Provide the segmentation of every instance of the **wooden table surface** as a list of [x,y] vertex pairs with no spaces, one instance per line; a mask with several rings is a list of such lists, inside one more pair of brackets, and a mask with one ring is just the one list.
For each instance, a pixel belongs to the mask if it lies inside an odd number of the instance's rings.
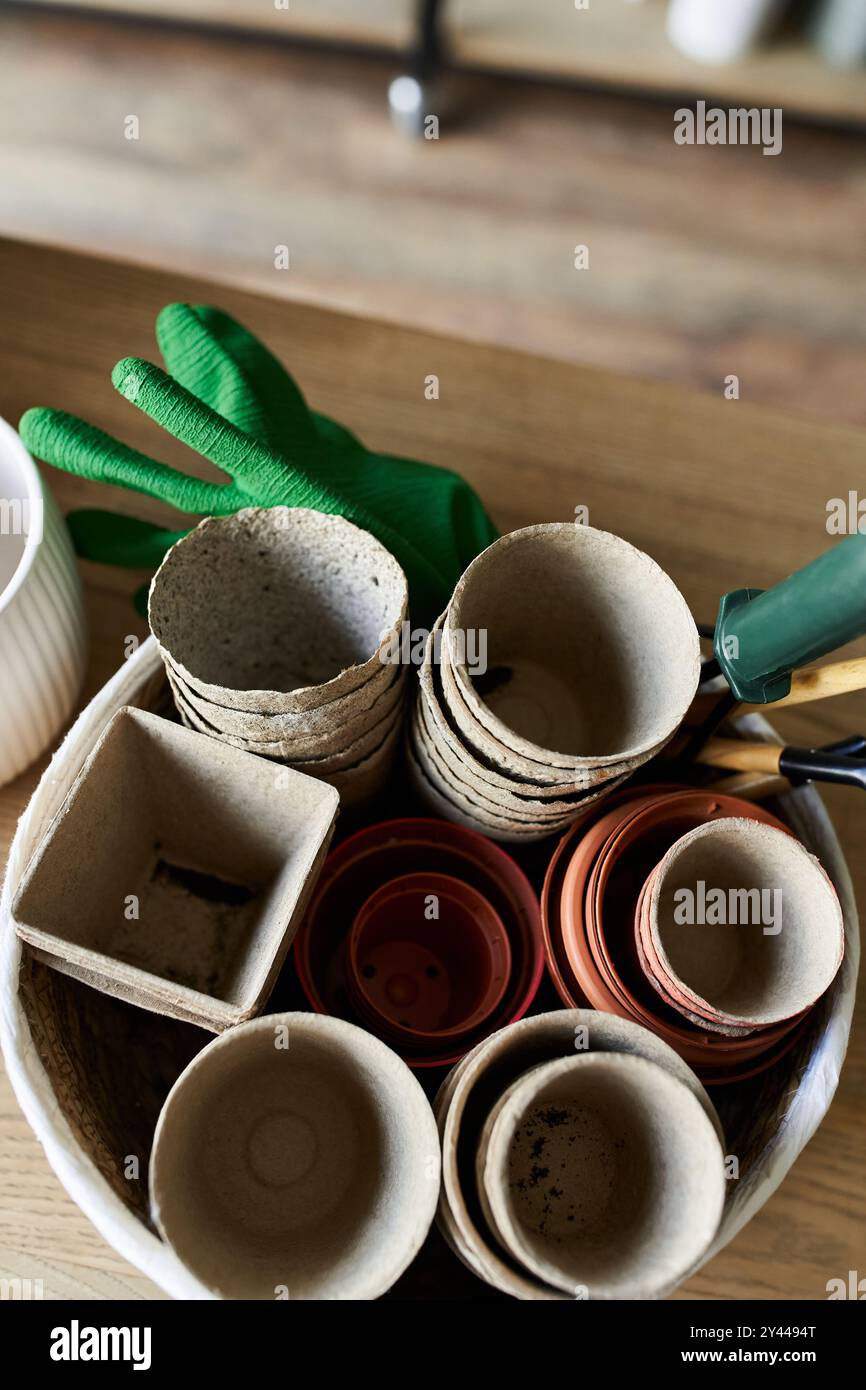
[[[295,374],[312,405],[346,423],[377,449],[419,457],[458,469],[477,487],[501,529],[572,517],[576,505],[588,505],[591,524],[617,532],[654,556],[679,584],[699,621],[712,621],[720,594],[738,586],[766,587],[832,544],[825,527],[827,499],[846,496],[866,475],[866,431],[831,427],[718,398],[386,325],[54,249],[0,241],[0,278],[4,299],[0,345],[0,414],[14,423],[27,406],[44,404],[75,411],[167,461],[190,467],[194,461],[182,447],[167,448],[158,430],[112,390],[108,373],[124,354],[154,358],[153,319],[160,306],[174,299],[218,303],[258,333]],[[866,1124],[866,1022],[860,1000],[842,1081],[828,1116],[783,1186],[737,1239],[678,1295],[702,1298],[825,1298],[828,1279],[866,1269]],[[27,1126],[4,1075],[0,1080],[0,1277],[43,1278],[46,1297],[161,1297],[152,1284],[108,1248],[61,1188]],[[144,632],[127,599],[142,576],[86,565],[85,572],[92,643],[85,699],[121,664],[125,635]],[[777,716],[786,741],[817,744],[866,727],[865,697],[849,696]],[[177,514],[128,492],[91,485],[45,469],[62,506],[107,506],[176,523]],[[860,848],[866,805],[854,789],[833,789],[827,798],[861,902],[866,868]],[[44,763],[0,791],[0,862]],[[439,377],[439,400],[426,400],[423,385],[431,373]]]

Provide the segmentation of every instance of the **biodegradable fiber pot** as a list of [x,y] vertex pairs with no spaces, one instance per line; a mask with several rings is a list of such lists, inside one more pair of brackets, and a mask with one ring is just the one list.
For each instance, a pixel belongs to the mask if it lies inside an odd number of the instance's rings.
[[403,1062],[380,1041],[345,1021],[302,1013],[268,1015],[232,1030],[200,1052],[172,1087],[157,1125],[150,1171],[151,1208],[155,1222],[183,1264],[214,1295],[233,1299],[364,1300],[377,1298],[393,1284],[420,1249],[433,1219],[439,1190],[440,1158],[435,1119],[422,1089]]
[[361,731],[380,721],[394,707],[405,668],[380,663],[379,668],[362,686],[319,707],[296,713],[259,714],[225,708],[197,694],[186,685],[173,666],[167,670],[177,705],[207,724],[218,736],[253,742],[270,751],[269,746],[287,742],[298,756],[304,756],[303,742],[310,743],[318,754],[328,740],[344,749]]
[[714,1128],[692,1091],[660,1067],[638,1056],[587,1053],[538,1066],[508,1088],[491,1112],[483,1129],[477,1157],[479,1192],[489,1223],[511,1254],[537,1278],[576,1297],[634,1299],[658,1298],[670,1290],[702,1257],[717,1232],[725,1197],[724,1157]]
[[446,874],[422,872],[403,876],[381,886],[363,905],[355,919],[350,937],[347,982],[354,1004],[375,1030],[403,1045],[455,1041],[479,1028],[503,1001],[511,970],[511,951],[505,926],[491,904],[474,888]]
[[[698,635],[688,607],[672,580],[647,556],[614,534],[570,523],[551,523],[513,532],[494,543],[471,563],[455,589],[444,625],[451,668],[475,719],[512,749],[537,763],[565,767],[598,766],[651,757],[671,736],[683,719],[698,685],[700,662]],[[489,693],[483,698],[461,658],[459,636],[486,630]]]
[[[577,779],[554,782],[534,782],[514,772],[506,771],[481,755],[466,741],[442,690],[442,670],[436,658],[436,645],[444,620],[444,613],[437,621],[428,639],[422,664],[418,673],[417,709],[430,740],[436,743],[444,760],[460,778],[506,808],[540,811],[544,816],[572,810],[590,785],[583,774]],[[534,766],[544,776],[548,770],[529,763],[530,770]]]
[[443,782],[430,760],[425,761],[425,754],[409,738],[406,742],[405,753],[411,785],[422,802],[435,814],[459,826],[503,843],[527,844],[547,838],[556,832],[557,826],[520,822],[483,811],[476,805],[461,797],[452,786]]
[[287,952],[326,853],[338,807],[337,791],[321,782],[228,747],[149,712],[123,707],[113,716],[86,761],[23,876],[13,907],[18,934],[55,968],[132,1004],[219,1031],[260,1012]]
[[[832,982],[841,964],[844,944],[842,912],[836,892],[817,859],[785,832],[748,819],[728,818],[701,826],[679,839],[660,863],[644,908],[645,920],[663,973],[673,983],[674,1005],[691,1000],[699,1012],[735,1025],[765,1027],[791,1019],[813,1004]],[[706,893],[720,889],[725,901],[724,918],[747,916],[748,922],[680,922],[676,918],[697,913],[701,892],[705,899],[699,915],[707,918]],[[687,913],[689,893],[695,912]]]
[[529,1017],[502,1029],[478,1044],[449,1074],[437,1094],[434,1107],[442,1140],[443,1180],[437,1220],[447,1241],[468,1267],[500,1291],[522,1299],[562,1299],[566,1296],[524,1270],[506,1254],[489,1230],[478,1197],[475,1180],[477,1147],[486,1117],[505,1089],[530,1069],[542,1063],[575,1055],[576,1048],[593,1053],[623,1053],[642,1057],[664,1069],[692,1091],[707,1115],[722,1145],[723,1136],[716,1110],[696,1076],[671,1048],[646,1029],[613,1015],[584,1009],[568,1009]]
[[407,615],[408,583],[397,561],[377,540],[345,519],[304,509],[276,507],[246,509],[229,516],[207,518],[168,552],[150,587],[149,622],[167,666],[197,695],[223,708],[263,715],[297,714],[313,710],[354,692],[380,672],[385,649]]

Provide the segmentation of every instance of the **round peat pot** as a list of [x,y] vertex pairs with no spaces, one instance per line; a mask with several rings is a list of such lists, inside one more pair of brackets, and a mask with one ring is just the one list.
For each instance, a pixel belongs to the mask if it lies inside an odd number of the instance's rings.
[[[396,559],[373,536],[342,517],[295,507],[246,508],[230,515],[206,518],[168,551],[151,584],[147,614],[169,674],[177,675],[195,696],[216,706],[213,718],[227,719],[229,710],[256,717],[241,724],[248,737],[266,738],[255,726],[278,714],[282,738],[323,724],[338,729],[356,704],[324,708],[358,692],[369,682],[389,684],[382,657],[407,614],[408,582]],[[361,707],[370,702],[359,693]]]
[[634,1054],[667,1071],[693,1093],[707,1116],[721,1144],[725,1143],[718,1115],[703,1085],[673,1050],[647,1030],[610,1014],[585,1009],[555,1011],[532,1016],[495,1033],[477,1045],[448,1075],[436,1095],[434,1107],[442,1143],[443,1178],[437,1222],[450,1246],[466,1265],[495,1288],[524,1300],[563,1300],[567,1295],[529,1273],[504,1249],[487,1224],[476,1185],[476,1158],[484,1123],[506,1088],[535,1066],[575,1055],[578,1046],[587,1054]]
[[394,1283],[421,1247],[433,1218],[438,1197],[440,1162],[436,1123],[422,1088],[403,1063],[385,1044],[346,1022],[303,1013],[267,1015],[228,1030],[199,1053],[175,1082],[159,1117],[150,1166],[151,1207],[156,1224],[185,1267],[216,1296],[239,1299],[290,1297],[294,1299],[376,1299]]
[[[648,761],[675,732],[691,703],[700,677],[699,639],[688,606],[671,579],[650,558],[619,537],[591,527],[552,523],[520,529],[496,541],[472,561],[455,588],[444,622],[448,664],[473,719],[515,753],[549,768],[586,769]],[[474,684],[466,659],[466,635],[483,630],[488,634],[488,671],[496,681]]]
[[642,971],[649,984],[674,1013],[683,1017],[700,1029],[721,1034],[732,1038],[752,1035],[756,1037],[767,1030],[754,1025],[739,1025],[711,1007],[698,1001],[692,1001],[690,996],[665,969],[657,954],[651,932],[648,913],[650,896],[658,873],[656,868],[645,883],[636,911],[634,939]]
[[[733,1029],[765,1029],[799,1016],[829,987],[841,964],[844,946],[843,920],[837,894],[817,859],[788,834],[746,818],[730,818],[691,831],[676,842],[658,866],[643,908],[644,945],[651,969],[657,963],[662,981],[667,981],[675,1005],[692,1018],[695,1011]],[[696,915],[700,889],[708,903],[712,894],[712,918],[704,903],[698,920],[682,920]]]
[[[716,1131],[693,1092],[663,1068],[638,1056],[587,1053],[537,1066],[506,1089],[484,1124],[477,1156],[477,1185],[488,1222],[512,1257],[538,1279],[576,1297],[603,1299],[651,1299],[667,1294],[705,1254],[719,1226],[725,1197],[724,1157]],[[540,1168],[551,1173],[552,1182],[537,1180]]]
[[392,1041],[415,1046],[458,1041],[483,1025],[503,999],[511,971],[511,951],[503,921],[479,891],[447,874],[424,872],[406,875],[382,886],[360,908],[350,932],[346,981],[352,1001],[373,1030]]

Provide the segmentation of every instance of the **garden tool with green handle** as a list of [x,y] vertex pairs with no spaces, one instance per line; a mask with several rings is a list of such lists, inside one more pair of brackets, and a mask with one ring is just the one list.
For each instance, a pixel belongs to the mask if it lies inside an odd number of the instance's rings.
[[793,671],[840,647],[866,632],[866,537],[858,534],[847,538],[769,590],[744,589],[732,591],[721,599],[714,637],[714,654],[736,700],[757,704],[777,702],[790,694]]
[[[167,371],[139,359],[123,359],[112,372],[117,390],[170,433],[221,469],[231,481],[217,484],[191,477],[131,449],[95,427],[62,412],[37,407],[25,413],[19,429],[29,450],[46,462],[80,476],[145,492],[188,513],[225,514],[250,506],[290,505],[343,515],[378,537],[394,554],[408,575],[415,621],[429,626],[445,605],[458,578],[473,557],[498,535],[475,492],[454,472],[411,460],[371,453],[343,426],[310,410],[290,376],[261,343],[227,315],[213,308],[170,305],[158,316],[157,337]],[[184,533],[112,513],[93,509],[70,514],[69,521],[78,552],[86,558],[112,564],[157,566],[166,550]]]
[[714,657],[730,688],[720,697],[698,696],[692,712],[703,714],[708,697],[713,701],[699,728],[690,737],[684,756],[694,758],[718,725],[742,701],[756,708],[771,703],[799,703],[811,698],[866,687],[866,662],[842,662],[797,675],[798,669],[866,633],[866,535],[852,535],[769,590],[747,589],[733,590],[721,599],[714,635]]

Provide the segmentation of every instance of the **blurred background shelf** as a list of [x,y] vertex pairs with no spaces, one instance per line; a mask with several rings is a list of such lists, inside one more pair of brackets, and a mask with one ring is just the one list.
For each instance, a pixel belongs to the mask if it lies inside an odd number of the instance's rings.
[[801,34],[783,30],[778,37],[735,63],[714,67],[693,61],[675,50],[665,30],[666,0],[593,0],[588,10],[576,11],[571,1],[541,0],[541,4],[526,4],[519,0],[453,0],[450,35],[452,55],[461,63],[690,98],[725,98],[737,104],[784,107],[786,112],[859,122],[866,120],[866,79],[862,70],[832,69]]
[[[698,63],[678,52],[668,40],[665,25],[667,0],[591,0],[590,9],[576,10],[571,0],[439,0],[447,57],[459,66],[681,97],[726,100],[739,104],[783,107],[786,113],[827,120],[866,124],[866,75],[863,68],[831,67],[798,27],[783,25],[777,37],[736,62],[716,67]],[[288,0],[288,8],[277,8],[278,0],[86,0],[23,0],[26,4],[56,9],[83,9],[274,34],[286,39],[335,43],[405,53],[415,42],[419,4],[411,0]]]

